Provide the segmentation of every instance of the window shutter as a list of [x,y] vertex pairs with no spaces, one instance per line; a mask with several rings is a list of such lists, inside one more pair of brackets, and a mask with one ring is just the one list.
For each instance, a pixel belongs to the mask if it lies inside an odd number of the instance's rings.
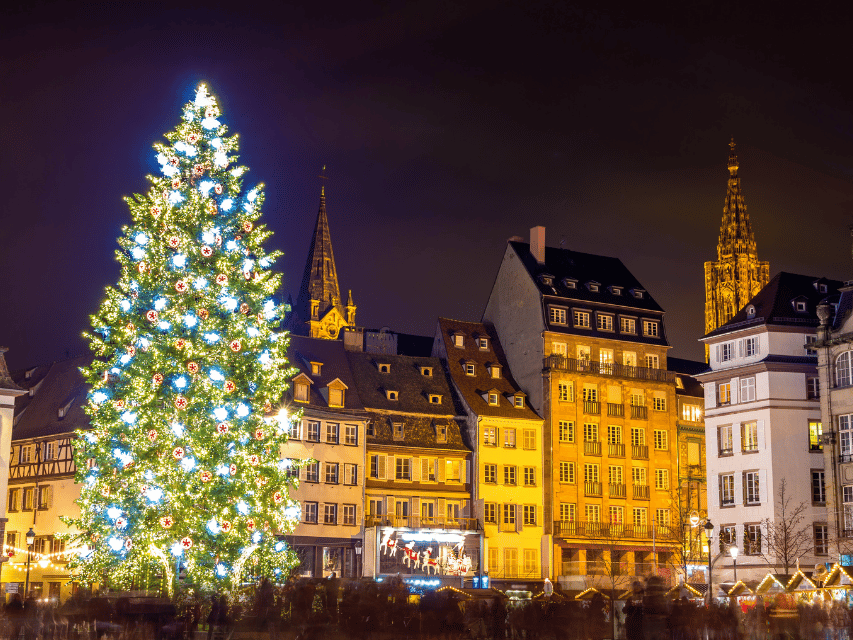
[[411,458],[411,480],[417,482],[421,481],[421,458]]
[[471,461],[467,459],[464,462],[464,483],[471,483]]
[[465,518],[469,518],[473,516],[471,516],[471,500],[463,500],[461,508],[462,510],[461,516]]
[[758,475],[759,481],[759,499],[762,505],[767,504],[768,496],[766,474],[766,470],[760,470]]
[[740,424],[735,424],[731,426],[732,434],[732,441],[733,453],[738,454],[742,451],[741,438],[742,430]]
[[[745,487],[743,481],[743,474],[740,472],[735,472],[734,475],[735,486],[734,489],[734,499],[736,505],[745,503]],[[739,496],[741,499],[740,504],[737,500]]]
[[516,513],[516,531],[521,532],[523,528],[523,506],[518,504],[515,505]]
[[444,498],[437,498],[437,511],[436,516],[440,523],[444,523],[447,516],[447,505],[446,507],[447,500]]
[[707,499],[708,503],[707,507],[709,511],[718,509],[721,500],[722,486],[722,481],[719,475],[717,478],[716,487],[710,487],[708,492]]
[[765,431],[764,429],[765,421],[761,420],[757,420],[757,442],[759,450],[765,450]]
[[385,521],[389,523],[394,523],[392,518],[395,514],[395,497],[391,495],[386,497]]
[[387,476],[386,473],[386,469],[387,457],[384,455],[377,455],[377,479],[385,480]]
[[410,517],[412,518],[406,526],[412,526],[419,522],[422,526],[420,506],[421,500],[417,497],[411,497],[410,500]]
[[421,481],[429,481],[429,459],[425,458],[421,458]]
[[53,505],[53,488],[54,487],[51,486],[47,487],[47,507],[48,509],[52,509]]
[[717,346],[716,344],[716,361],[719,362],[721,361],[721,353],[722,345],[718,344]]
[[436,480],[441,483],[445,482],[445,466],[444,459],[438,458],[435,463],[436,475]]

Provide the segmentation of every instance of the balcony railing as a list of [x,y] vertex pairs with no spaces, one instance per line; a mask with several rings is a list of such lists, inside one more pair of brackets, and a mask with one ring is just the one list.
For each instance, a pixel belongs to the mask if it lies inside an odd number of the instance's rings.
[[722,457],[731,456],[733,455],[733,448],[729,447],[730,448],[720,448],[719,450],[718,457]]
[[624,417],[624,404],[609,403],[608,401],[607,406],[607,415],[610,417]]
[[608,444],[608,455],[611,457],[625,457],[625,444],[621,443],[614,444]]
[[654,530],[654,537],[660,540],[674,540],[678,538],[678,531],[665,526],[639,525],[616,523],[577,521],[555,521],[554,526],[555,535],[562,537],[610,538],[635,539],[652,539]]
[[457,518],[443,517],[405,516],[387,515],[382,516],[369,515],[365,516],[365,527],[384,526],[389,526],[397,528],[403,527],[415,529],[428,528],[465,530],[470,531],[482,529],[477,518],[471,518],[461,517]]
[[596,401],[591,401],[585,400],[583,403],[583,409],[584,413],[594,415],[599,415],[601,411],[600,408],[600,402]]
[[648,445],[632,445],[632,458],[637,459],[649,459],[649,449]]
[[631,405],[631,419],[641,419],[645,420],[648,419],[648,408],[645,406]]
[[609,497],[614,498],[626,498],[626,485],[623,483],[609,483]]
[[602,363],[586,360],[570,358],[559,355],[552,355],[545,358],[543,365],[545,369],[555,369],[560,371],[589,373],[608,376],[674,383],[676,373],[665,370],[608,363]]
[[602,482],[584,482],[584,491],[586,496],[602,496]]
[[650,489],[649,485],[641,485],[633,484],[633,499],[639,499],[650,500]]
[[601,442],[597,441],[584,441],[584,455],[590,455],[601,456]]

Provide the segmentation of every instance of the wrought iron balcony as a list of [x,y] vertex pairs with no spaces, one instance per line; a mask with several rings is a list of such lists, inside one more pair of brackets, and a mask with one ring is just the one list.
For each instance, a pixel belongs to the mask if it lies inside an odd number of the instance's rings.
[[633,484],[633,499],[639,499],[650,500],[650,489],[649,485],[643,485]]
[[648,410],[647,406],[643,406],[631,405],[631,419],[641,419],[645,420],[648,419]]
[[627,493],[626,489],[626,485],[623,483],[609,483],[609,497],[614,498],[626,498]]
[[611,457],[625,457],[625,444],[621,443],[614,444],[608,444],[608,455]]
[[584,441],[584,455],[590,455],[601,456],[601,441]]
[[642,459],[649,460],[649,449],[648,445],[632,445],[632,458],[637,459]]
[[584,413],[592,415],[598,415],[601,413],[601,409],[600,402],[596,401],[592,401],[585,400],[583,403],[583,409]]
[[602,496],[602,482],[584,482],[584,492],[586,496]]
[[365,516],[365,527],[388,526],[396,528],[427,529],[447,529],[473,531],[482,529],[477,518],[457,517],[459,518],[445,517],[405,516],[387,515],[370,515]]
[[608,401],[607,406],[607,415],[610,417],[624,417],[624,413],[625,413],[623,404],[609,403]]
[[559,355],[551,355],[544,359],[544,368],[570,372],[588,373],[600,375],[671,383],[675,383],[675,373],[666,370],[609,363],[603,363],[587,360],[571,358]]
[[671,527],[651,525],[638,525],[617,523],[579,521],[555,521],[554,526],[555,535],[567,538],[574,537],[597,538],[644,539],[652,540],[653,536],[660,540],[679,540],[679,533]]

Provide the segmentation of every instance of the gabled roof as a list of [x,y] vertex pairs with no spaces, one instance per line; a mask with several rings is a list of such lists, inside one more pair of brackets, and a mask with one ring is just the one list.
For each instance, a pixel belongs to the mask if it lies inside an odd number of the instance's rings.
[[[410,414],[390,414],[383,412],[371,414],[371,421],[373,425],[373,435],[368,437],[368,444],[374,444],[460,451],[471,451],[465,440],[458,421],[451,417],[414,416]],[[393,434],[393,424],[402,424],[404,428],[404,436],[402,440],[396,439]],[[446,427],[446,442],[438,442],[436,436],[438,427]]]
[[[93,358],[89,356],[82,356],[40,367],[18,371],[12,374],[12,378],[18,386],[28,390],[34,387],[33,396],[25,394],[16,398],[15,411],[15,423],[12,434],[12,440],[37,438],[69,433],[79,429],[86,429],[90,427],[89,419],[82,408],[88,401],[87,394],[89,389],[79,368],[89,366]],[[67,407],[64,417],[59,419],[59,408]]]
[[[406,413],[421,414],[433,416],[456,416],[462,413],[454,395],[451,391],[449,382],[439,359],[428,357],[416,357],[358,352],[346,352],[356,389],[365,408],[402,414]],[[442,404],[429,403],[429,394],[442,395]],[[391,364],[390,373],[380,373],[378,367],[380,363]],[[398,400],[389,400],[386,395],[386,390],[398,391]],[[424,376],[421,372],[421,367],[432,367],[432,376]]]
[[[824,278],[784,272],[780,272],[725,324],[706,335],[705,339],[750,327],[771,325],[786,326],[817,327],[819,323],[816,313],[816,308],[821,301],[831,296],[837,296],[839,288],[843,286],[843,282]],[[797,300],[806,301],[806,311],[797,312],[793,303]],[[825,285],[827,291],[821,291],[821,285]]]
[[[542,420],[530,407],[526,400],[524,409],[514,408],[511,396],[522,391],[514,379],[507,363],[506,358],[493,325],[485,323],[467,322],[443,318],[439,318],[436,339],[443,341],[445,351],[447,355],[446,365],[451,378],[468,406],[475,415],[534,420]],[[491,406],[482,395],[493,389],[499,393],[499,406]],[[486,367],[491,364],[501,365],[501,378],[492,378]],[[474,362],[476,375],[472,376],[465,374],[462,362]],[[451,335],[460,333],[464,336],[463,348],[455,348]],[[475,341],[475,337],[488,337],[488,349],[480,349]]]
[[[543,296],[557,296],[567,300],[586,301],[592,303],[602,303],[649,311],[662,312],[663,310],[635,277],[618,258],[609,257],[550,247],[545,247],[544,264],[538,263],[531,253],[529,244],[518,241],[508,242],[520,259]],[[553,284],[549,286],[540,281],[540,274],[550,274],[554,276]],[[597,292],[591,291],[581,283],[596,282],[602,285]],[[578,286],[573,289],[566,287],[563,280],[567,278],[578,281]],[[622,288],[622,295],[615,295],[608,289],[614,285]],[[631,290],[644,290],[643,298],[638,299],[631,294]]]
[[[344,409],[362,411],[364,408],[356,388],[347,358],[343,342],[339,340],[327,340],[302,336],[290,336],[288,355],[290,363],[299,369],[301,374],[310,379],[312,383],[309,387],[310,401],[306,403],[294,403],[297,405],[328,409],[328,399],[320,392],[338,378],[347,388],[344,401]],[[319,375],[312,375],[311,362],[322,363]],[[333,411],[340,411],[340,408],[332,408]],[[292,398],[292,388],[288,395]]]

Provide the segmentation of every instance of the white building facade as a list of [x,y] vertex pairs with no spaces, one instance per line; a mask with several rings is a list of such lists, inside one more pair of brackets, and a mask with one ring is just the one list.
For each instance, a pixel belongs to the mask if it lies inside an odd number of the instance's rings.
[[[742,580],[759,580],[767,573],[794,573],[797,561],[804,569],[828,561],[829,532],[816,353],[805,346],[814,341],[817,325],[816,306],[842,283],[781,272],[730,321],[703,338],[710,351],[710,370],[698,376],[705,389],[706,462],[708,477],[708,517],[714,525],[716,537],[711,550],[715,560],[714,583],[734,581],[734,565],[727,552],[730,545],[738,546],[737,577]],[[788,543],[781,542],[783,528],[789,535]]]

